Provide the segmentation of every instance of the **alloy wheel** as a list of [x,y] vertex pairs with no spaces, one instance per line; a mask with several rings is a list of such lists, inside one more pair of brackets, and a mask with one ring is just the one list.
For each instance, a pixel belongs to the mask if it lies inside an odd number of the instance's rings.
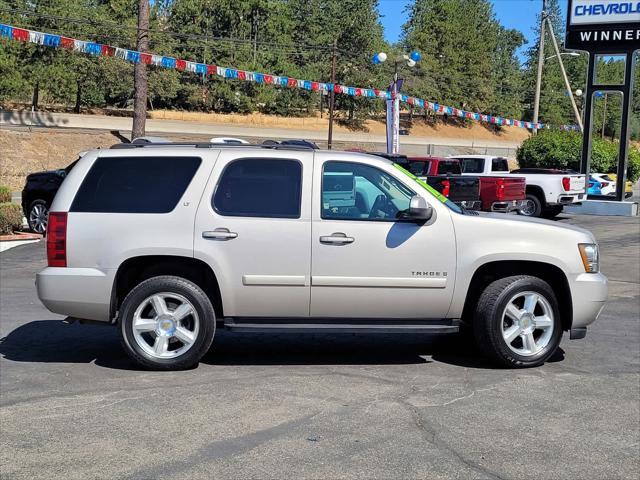
[[515,353],[521,356],[526,357],[537,355],[550,343],[555,326],[554,314],[550,304],[540,293],[529,291],[518,293],[511,298],[504,311],[501,319],[503,339],[509,348]]
[[200,321],[196,310],[193,304],[183,296],[175,293],[161,292],[150,296],[140,303],[134,314],[132,326],[134,338],[139,347],[153,358],[162,359],[176,358],[189,350],[197,340],[200,326]]
[[32,230],[37,233],[42,234],[46,232],[48,217],[48,210],[46,206],[40,203],[36,203],[38,204],[33,205],[30,211],[29,216],[29,224]]

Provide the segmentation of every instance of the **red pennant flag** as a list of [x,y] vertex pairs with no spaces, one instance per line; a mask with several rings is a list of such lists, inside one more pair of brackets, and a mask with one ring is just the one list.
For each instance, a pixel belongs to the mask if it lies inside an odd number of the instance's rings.
[[312,90],[319,90],[319,83],[317,82],[312,82],[311,86],[312,88]]
[[207,65],[207,74],[210,75],[216,75],[217,73],[217,67],[214,65]]
[[340,85],[336,84],[334,86],[334,92],[337,93],[341,93],[342,89],[341,89]]
[[246,80],[246,71],[238,70],[238,78],[242,80]]
[[[103,44],[101,47],[101,55],[104,56],[114,56],[115,54],[115,47]],[[71,41],[71,47],[64,47],[67,48],[72,48],[73,44],[73,40],[71,39],[66,39]],[[61,41],[62,43],[62,38]]]
[[176,69],[180,70],[184,70],[186,67],[186,62],[185,60],[177,59],[176,62]]
[[287,82],[287,85],[290,87],[297,87],[297,80],[294,78],[289,78]]
[[273,82],[273,76],[271,75],[264,75],[264,82],[268,84],[272,84]]
[[152,63],[152,55],[148,53],[141,53],[140,56],[140,61],[143,63],[148,65]]
[[29,37],[29,31],[24,29],[17,28],[13,28],[13,39],[21,41],[28,41]]
[[60,44],[62,48],[69,49],[73,49],[74,47],[74,39],[62,36],[61,37]]

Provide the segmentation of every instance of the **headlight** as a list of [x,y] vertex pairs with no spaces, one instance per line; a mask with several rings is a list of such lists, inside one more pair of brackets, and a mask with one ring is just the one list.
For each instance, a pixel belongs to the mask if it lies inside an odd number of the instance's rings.
[[585,270],[585,272],[590,273],[599,273],[599,261],[598,244],[586,244],[582,243],[577,245],[578,246]]

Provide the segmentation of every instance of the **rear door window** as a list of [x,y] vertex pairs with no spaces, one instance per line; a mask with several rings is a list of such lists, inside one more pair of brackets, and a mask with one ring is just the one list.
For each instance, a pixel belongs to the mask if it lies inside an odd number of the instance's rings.
[[484,159],[478,158],[463,158],[460,159],[462,171],[464,173],[483,173],[484,165]]
[[492,172],[507,172],[509,171],[508,160],[505,158],[500,157],[496,158],[493,158],[492,161],[492,169],[491,167]]
[[212,205],[215,211],[221,215],[228,216],[279,218],[300,218],[302,182],[302,164],[297,160],[289,159],[246,158],[235,160],[228,164],[221,175],[212,200]]
[[86,176],[75,197],[70,210],[74,212],[130,213],[168,213],[174,209],[191,181],[202,161],[199,157],[144,156],[146,157],[102,157],[97,159]]
[[438,175],[461,174],[460,163],[456,160],[454,161],[440,161],[438,165]]

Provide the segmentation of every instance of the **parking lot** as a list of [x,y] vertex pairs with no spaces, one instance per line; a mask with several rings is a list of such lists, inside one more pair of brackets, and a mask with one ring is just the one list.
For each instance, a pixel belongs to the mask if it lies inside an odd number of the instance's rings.
[[3,478],[488,478],[611,478],[638,478],[640,467],[640,219],[560,215],[560,222],[580,225],[594,232],[601,246],[602,270],[610,278],[610,301],[583,341],[569,341],[566,334],[558,354],[542,368],[523,370],[496,369],[475,354],[471,345],[458,337],[359,335],[274,335],[218,333],[213,348],[197,368],[183,372],[160,373],[139,370],[125,356],[114,328],[63,323],[63,318],[47,311],[38,301],[34,286],[35,273],[45,265],[44,242],[17,247],[0,254],[0,348],[1,426],[0,465]]

